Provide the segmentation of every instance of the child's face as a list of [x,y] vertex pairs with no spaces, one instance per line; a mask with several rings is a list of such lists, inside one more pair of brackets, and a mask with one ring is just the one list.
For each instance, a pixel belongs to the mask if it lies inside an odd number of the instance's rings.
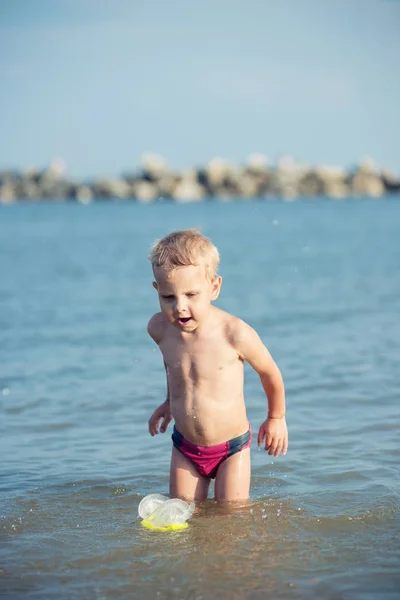
[[166,270],[160,267],[153,269],[156,281],[152,284],[158,291],[161,310],[167,318],[170,323],[182,331],[193,332],[207,316],[210,308],[210,303],[218,297],[222,280],[218,275],[211,281],[206,275],[206,266],[202,264],[179,267],[172,270]]

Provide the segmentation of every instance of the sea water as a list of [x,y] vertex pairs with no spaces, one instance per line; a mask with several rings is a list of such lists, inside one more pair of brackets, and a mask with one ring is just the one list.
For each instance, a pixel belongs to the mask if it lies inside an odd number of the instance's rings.
[[[0,209],[0,354],[0,597],[7,599],[111,599],[115,598],[204,599],[312,598],[370,600],[400,597],[400,440],[399,436],[400,294],[400,202],[399,198],[378,200],[223,203],[141,205],[126,203],[16,205]],[[174,229],[199,226],[220,248],[223,284],[218,306],[244,319],[258,331],[282,370],[286,385],[290,445],[286,457],[272,458],[253,443],[251,501],[235,508],[219,507],[210,499],[200,505],[184,532],[156,533],[138,526],[137,507],[147,493],[167,493],[171,429],[151,439],[146,424],[153,409],[165,399],[165,377],[161,355],[145,331],[148,318],[159,309],[147,255],[154,239]],[[266,400],[256,374],[246,367],[246,398],[249,418],[255,434],[266,415]]]

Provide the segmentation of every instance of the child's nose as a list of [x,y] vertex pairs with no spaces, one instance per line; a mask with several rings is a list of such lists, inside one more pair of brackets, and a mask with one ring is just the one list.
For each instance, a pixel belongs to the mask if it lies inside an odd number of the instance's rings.
[[176,309],[178,313],[182,312],[186,309],[187,305],[187,303],[186,298],[177,298],[176,303]]

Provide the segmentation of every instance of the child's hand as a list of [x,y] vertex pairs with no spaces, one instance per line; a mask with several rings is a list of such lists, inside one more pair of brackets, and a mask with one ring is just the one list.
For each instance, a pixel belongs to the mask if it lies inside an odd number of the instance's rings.
[[164,433],[173,417],[171,415],[169,402],[165,401],[154,411],[150,418],[148,422],[148,426],[151,436],[158,434],[159,430],[159,423],[161,419],[163,419],[161,424],[160,431]]
[[265,450],[268,450],[268,454],[277,457],[281,451],[283,455],[285,455],[288,447],[288,432],[285,417],[280,418],[267,418],[260,427],[258,435],[258,446],[262,446],[265,438]]

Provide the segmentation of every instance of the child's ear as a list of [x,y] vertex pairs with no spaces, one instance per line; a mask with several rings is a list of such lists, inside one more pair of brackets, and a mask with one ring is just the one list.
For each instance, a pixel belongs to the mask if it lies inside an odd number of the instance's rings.
[[222,283],[222,277],[217,275],[213,280],[212,283],[212,289],[211,298],[212,300],[216,300],[218,298],[220,291]]
[[153,280],[152,284],[154,288],[158,291],[158,284],[154,281]]

